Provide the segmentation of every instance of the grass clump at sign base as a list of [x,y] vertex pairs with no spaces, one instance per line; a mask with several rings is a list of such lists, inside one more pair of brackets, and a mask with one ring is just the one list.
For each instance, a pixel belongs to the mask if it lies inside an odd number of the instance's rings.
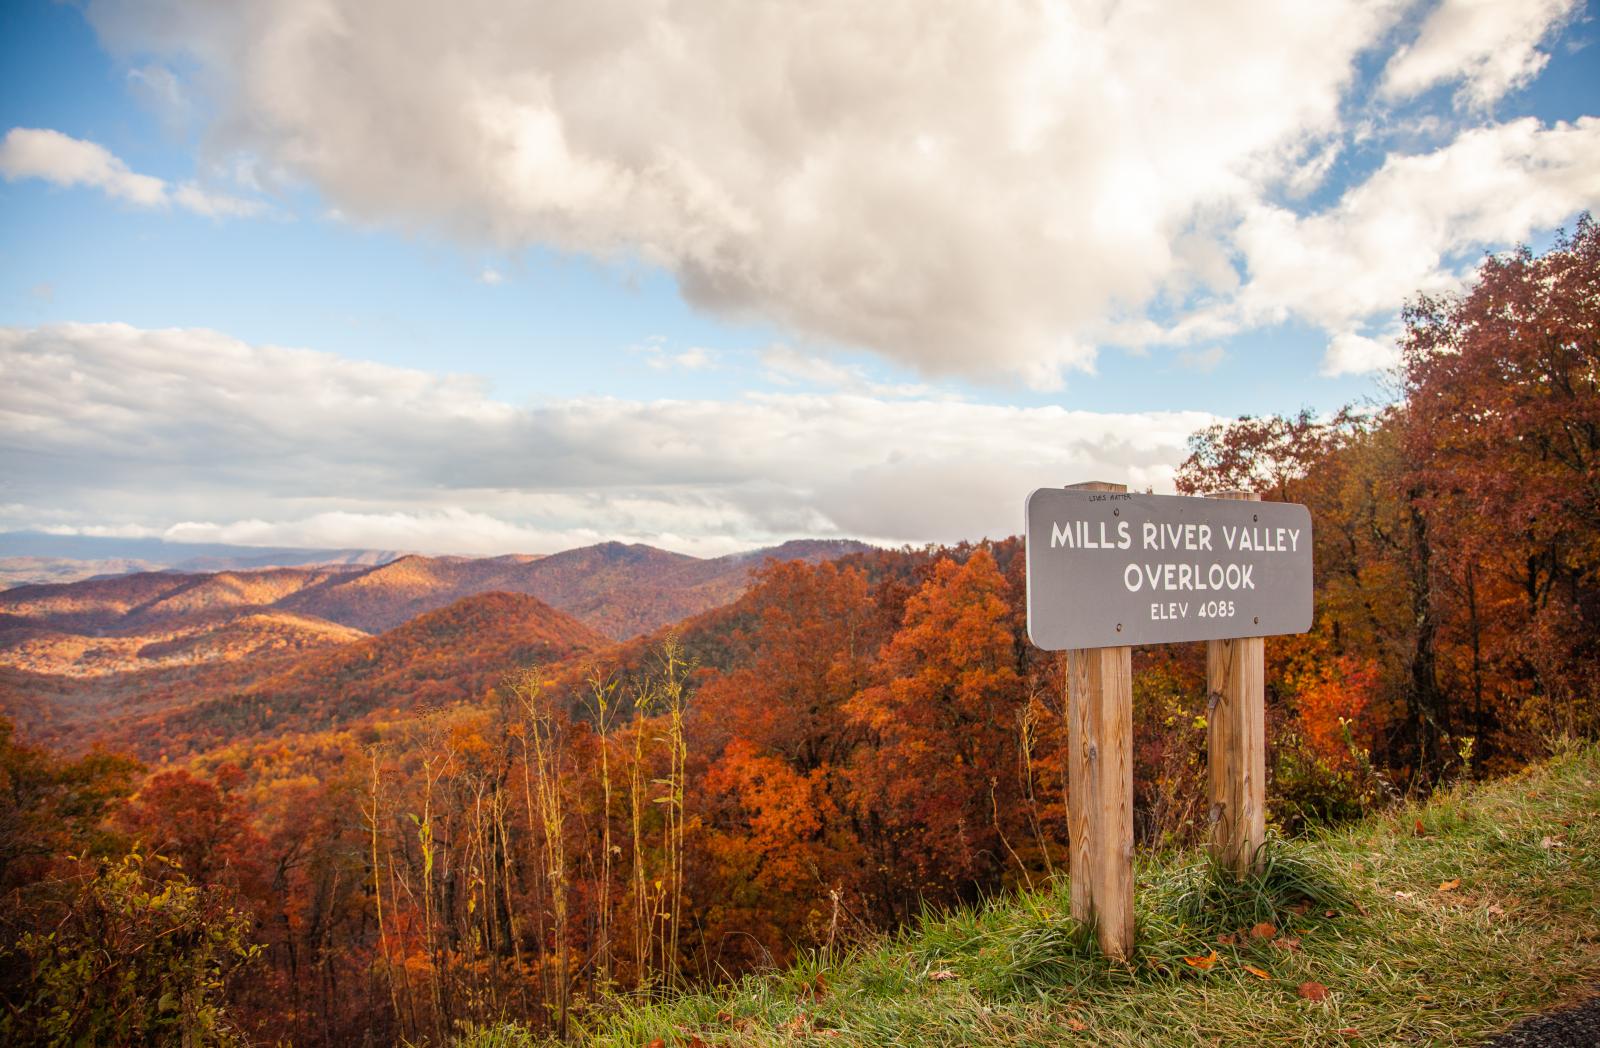
[[1091,930],[1071,919],[1068,884],[933,917],[873,948],[669,1001],[628,1003],[583,1034],[594,1045],[695,1045],[1186,1045],[1474,1044],[1521,1017],[1600,983],[1600,747],[1575,747],[1518,777],[1444,793],[1430,802],[1267,848],[1261,872],[1241,885],[1192,860],[1145,862],[1136,870],[1138,951],[1130,965],[1107,963],[1096,951]]

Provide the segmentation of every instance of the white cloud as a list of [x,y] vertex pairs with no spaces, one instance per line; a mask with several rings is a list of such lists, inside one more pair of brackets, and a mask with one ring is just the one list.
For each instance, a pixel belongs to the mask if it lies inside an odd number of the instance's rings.
[[225,194],[214,193],[203,189],[191,182],[183,182],[172,191],[172,200],[179,206],[194,213],[210,218],[235,217],[249,217],[261,214],[265,209],[260,202]]
[[505,279],[502,273],[492,267],[485,266],[480,272],[478,278],[481,283],[490,286],[496,286],[502,284]]
[[192,117],[192,104],[180,80],[170,69],[158,64],[149,64],[130,69],[127,74],[128,86],[137,99],[153,111],[172,129],[180,130]]
[[1367,337],[1354,332],[1341,332],[1331,339],[1324,356],[1320,373],[1329,377],[1385,371],[1398,364],[1401,356],[1397,343],[1398,332],[1392,332],[1378,338]]
[[167,190],[164,180],[130,171],[122,161],[97,144],[73,138],[52,130],[19,128],[9,131],[0,145],[0,172],[9,180],[37,178],[62,186],[88,186],[101,189],[109,196],[147,207],[158,207],[167,204]]
[[[1442,0],[1420,13],[1414,0],[1331,0],[1325,4],[1050,2],[861,5],[853,0],[775,6],[734,0],[573,8],[508,0],[464,0],[451,19],[396,18],[388,5],[346,0],[219,5],[207,0],[91,0],[89,14],[106,45],[157,70],[185,67],[197,110],[215,114],[208,151],[257,158],[276,182],[309,181],[342,222],[449,233],[482,252],[542,244],[629,264],[665,266],[690,302],[741,320],[759,316],[810,345],[866,349],[923,374],[1059,388],[1073,371],[1092,372],[1101,347],[1204,343],[1292,317],[1335,334],[1381,326],[1415,290],[1459,287],[1460,260],[1541,233],[1595,204],[1592,117],[1557,125],[1491,122],[1491,105],[1538,74],[1577,0]],[[1439,84],[1459,85],[1459,111],[1439,116],[1416,96]],[[1404,141],[1327,205],[1316,191]],[[870,392],[858,376],[791,379]]]
[[36,178],[64,187],[85,186],[99,189],[109,196],[141,207],[162,208],[174,205],[207,217],[234,217],[254,215],[264,210],[259,202],[207,191],[188,181],[174,188],[161,178],[132,172],[125,163],[99,144],[70,137],[52,129],[12,128],[0,142],[0,173],[9,181]]
[[680,352],[673,353],[665,351],[660,342],[648,344],[637,349],[645,354],[645,363],[654,370],[664,371],[678,369],[688,371],[700,371],[714,369],[716,365],[716,354],[711,350],[701,347],[691,347]]
[[[722,2],[570,8],[505,0],[469,0],[449,19],[394,18],[392,8],[350,0],[297,0],[273,5],[218,5],[206,0],[91,2],[91,18],[114,51],[194,62],[218,93],[214,147],[259,153],[320,188],[331,206],[359,221],[446,230],[475,244],[547,243],[608,258],[639,258],[668,267],[691,302],[740,318],[755,314],[821,344],[863,347],[925,372],[1058,386],[1069,372],[1088,369],[1117,326],[1173,290],[1228,285],[1226,234],[1239,208],[1289,180],[1314,185],[1327,152],[1306,156],[1306,144],[1337,136],[1358,58],[1396,26],[1404,0],[1262,5],[1251,0],[1185,5],[1074,3],[862,4],[851,0],[785,5]],[[1177,249],[1195,235],[1221,250]]]
[[1202,373],[1208,373],[1215,370],[1226,357],[1226,351],[1220,346],[1213,346],[1200,350],[1183,349],[1178,352],[1177,359],[1179,366],[1185,369]]
[[1298,317],[1331,332],[1347,331],[1364,319],[1390,314],[1417,290],[1448,291],[1460,285],[1461,271],[1477,265],[1471,249],[1492,244],[1508,244],[1559,224],[1579,209],[1600,207],[1600,118],[1587,117],[1545,128],[1532,118],[1471,130],[1433,153],[1389,157],[1377,172],[1348,192],[1329,210],[1303,217],[1283,207],[1260,205],[1249,208],[1235,236],[1250,275],[1237,297],[1209,315],[1189,318],[1194,337],[1214,337],[1237,328]]
[[1103,413],[875,396],[842,391],[751,395],[733,401],[576,399],[519,407],[492,400],[481,381],[358,362],[312,351],[250,345],[213,332],[79,324],[30,329],[0,328],[0,456],[7,464],[2,527],[96,525],[151,528],[173,538],[265,544],[375,546],[442,552],[540,552],[610,537],[690,551],[725,551],[798,535],[847,535],[894,543],[1000,536],[1019,529],[1022,497],[1034,487],[1105,476],[1168,489],[1190,433],[1215,419],[1201,412]]
[[1580,0],[1440,0],[1422,24],[1415,40],[1395,53],[1386,64],[1379,89],[1390,99],[1406,99],[1441,83],[1461,82],[1457,102],[1484,109],[1513,89],[1526,85],[1544,68],[1549,56],[1538,48],[1576,13]]
[[769,381],[781,386],[805,385],[884,397],[920,397],[930,395],[931,391],[926,385],[881,383],[870,379],[865,368],[857,364],[845,364],[814,353],[807,353],[782,344],[775,344],[761,351],[759,357]]
[[671,359],[674,365],[680,368],[688,370],[705,370],[715,366],[715,354],[711,351],[702,347],[691,347],[685,351],[675,355]]

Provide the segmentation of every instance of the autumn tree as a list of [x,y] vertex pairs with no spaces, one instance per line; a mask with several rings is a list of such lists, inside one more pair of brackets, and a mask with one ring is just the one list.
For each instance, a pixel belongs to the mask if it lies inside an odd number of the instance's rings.
[[202,884],[224,884],[260,895],[260,862],[264,856],[264,843],[254,828],[245,800],[235,792],[243,778],[238,768],[225,764],[211,780],[184,769],[156,772],[117,816],[117,824],[142,843],[145,848],[175,861],[189,878]]
[[1233,490],[1250,491],[1274,501],[1294,501],[1294,488],[1305,479],[1313,467],[1338,446],[1345,431],[1355,422],[1355,416],[1347,410],[1328,420],[1319,419],[1308,408],[1293,416],[1243,416],[1231,422],[1215,423],[1189,437],[1189,455],[1178,469],[1175,482],[1179,494],[1201,495],[1214,491]]
[[1440,580],[1448,587],[1457,620],[1464,620],[1465,673],[1451,678],[1498,715],[1502,745],[1526,749],[1528,733],[1558,730],[1593,732],[1600,724],[1600,505],[1600,231],[1586,214],[1572,235],[1558,234],[1552,249],[1537,257],[1527,248],[1485,259],[1471,288],[1459,297],[1421,296],[1405,310],[1404,385],[1407,401],[1406,444],[1417,481],[1425,487],[1426,522],[1445,551]]
[[0,898],[37,881],[64,855],[108,851],[115,843],[105,830],[102,821],[131,792],[142,766],[130,758],[97,750],[75,760],[64,760],[43,749],[18,742],[10,720],[0,716]]
[[864,732],[845,712],[846,703],[867,683],[883,633],[882,621],[861,570],[833,565],[772,564],[758,576],[746,602],[754,612],[748,665],[709,680],[699,693],[695,715],[696,734],[717,754],[702,782],[709,825],[706,843],[715,903],[708,908],[706,933],[721,964],[787,958],[794,945],[826,936],[845,893],[853,904],[863,881],[859,829],[850,809],[848,763]]
[[1018,794],[1015,726],[1023,701],[1005,582],[988,550],[978,549],[962,565],[949,558],[936,562],[932,576],[908,601],[903,624],[883,651],[877,683],[859,692],[846,707],[851,719],[872,733],[877,745],[863,749],[855,768],[856,800],[882,824],[874,837],[880,864],[893,872],[891,908],[903,916],[922,898],[950,900],[967,895],[976,884],[994,884],[1011,859]]
[[64,904],[45,926],[23,934],[14,946],[28,973],[11,1007],[0,1019],[0,1037],[9,1043],[126,1045],[141,1044],[225,1045],[246,1043],[224,1007],[226,981],[255,956],[248,915],[231,907],[224,891],[194,884],[162,860],[133,853],[117,860],[104,860],[63,879]]

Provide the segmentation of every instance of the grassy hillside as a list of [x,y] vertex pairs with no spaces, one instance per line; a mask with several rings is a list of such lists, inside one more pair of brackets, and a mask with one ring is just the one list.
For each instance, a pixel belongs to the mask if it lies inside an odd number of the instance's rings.
[[[1583,992],[1600,978],[1600,749],[1590,744],[1513,778],[1443,794],[1424,807],[1411,807],[1274,849],[1267,873],[1256,883],[1222,892],[1192,854],[1146,863],[1138,871],[1139,954],[1132,967],[1109,965],[1096,958],[1082,927],[1069,918],[1065,883],[929,921],[900,937],[705,994],[660,1004],[638,1003],[588,1020],[591,1044],[776,1045],[816,1044],[955,1045],[1472,1044],[1521,1016]],[[516,1042],[514,1030],[482,1033],[483,1044]]]

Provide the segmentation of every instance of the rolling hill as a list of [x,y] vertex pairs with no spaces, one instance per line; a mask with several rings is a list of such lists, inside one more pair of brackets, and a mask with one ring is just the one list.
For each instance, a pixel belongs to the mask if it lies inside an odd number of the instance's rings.
[[213,695],[143,720],[120,725],[107,735],[143,756],[201,750],[240,739],[339,727],[379,710],[392,713],[444,706],[481,697],[509,671],[533,663],[554,663],[609,646],[609,639],[533,597],[494,591],[464,598],[442,609],[428,612],[386,633],[292,660],[273,673],[235,690]]
[[81,678],[207,663],[234,661],[267,653],[303,652],[347,643],[368,636],[361,631],[323,620],[288,612],[247,609],[241,612],[224,611],[189,617],[164,627],[118,635],[88,635],[21,623],[0,625],[0,664],[35,673]]

